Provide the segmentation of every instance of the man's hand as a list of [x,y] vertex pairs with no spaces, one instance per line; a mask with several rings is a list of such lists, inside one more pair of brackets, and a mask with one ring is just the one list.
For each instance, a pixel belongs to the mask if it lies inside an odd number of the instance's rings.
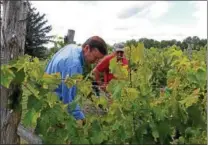
[[106,88],[107,84],[103,83],[102,85],[101,83],[100,89],[104,91],[105,92],[106,92]]
[[113,102],[113,99],[111,98],[108,99],[108,103],[110,106]]
[[111,105],[113,103],[113,99],[111,97],[112,95],[111,94],[106,92],[106,94],[105,94],[108,100],[108,104]]

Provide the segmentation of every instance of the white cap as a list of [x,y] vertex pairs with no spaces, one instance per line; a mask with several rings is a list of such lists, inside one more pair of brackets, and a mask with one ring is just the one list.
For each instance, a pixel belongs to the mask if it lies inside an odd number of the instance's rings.
[[124,43],[117,43],[115,45],[114,43],[113,49],[114,47],[114,51],[124,51]]

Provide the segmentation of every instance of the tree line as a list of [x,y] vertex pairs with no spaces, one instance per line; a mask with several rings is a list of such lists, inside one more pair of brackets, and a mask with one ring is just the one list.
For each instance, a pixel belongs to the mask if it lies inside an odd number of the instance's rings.
[[188,44],[192,45],[193,48],[191,49],[196,50],[200,50],[201,47],[205,47],[205,46],[207,43],[207,39],[201,39],[197,36],[188,36],[188,37],[181,41],[175,40],[177,39],[167,40],[163,40],[159,41],[152,39],[145,38],[141,38],[138,40],[133,39],[131,40],[126,41],[126,43],[127,45],[136,44],[139,42],[143,42],[146,49],[147,48],[152,48],[150,47],[159,48],[164,48],[175,45],[179,46],[182,50],[186,49],[188,48]]

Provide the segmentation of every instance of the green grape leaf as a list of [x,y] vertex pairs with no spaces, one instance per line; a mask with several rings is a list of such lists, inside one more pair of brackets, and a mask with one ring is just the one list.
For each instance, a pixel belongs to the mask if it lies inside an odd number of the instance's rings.
[[161,121],[159,124],[158,122],[157,129],[159,133],[160,142],[163,143],[165,138],[169,135],[171,134],[171,132],[170,125],[168,123],[170,122],[166,121]]
[[17,61],[14,65],[13,63],[13,67],[17,68],[17,71],[20,71],[21,69],[25,69],[25,68],[30,61],[31,60],[31,56],[27,55],[23,55],[25,56],[19,56]]
[[123,66],[120,62],[117,62],[117,60],[114,56],[114,58],[110,60],[110,64],[109,68],[111,72],[114,76],[115,77],[118,79],[127,79],[128,77],[128,70],[127,66]]
[[118,121],[114,121],[116,122],[112,125],[111,126],[112,130],[118,130],[120,126],[120,123]]
[[85,97],[87,97],[92,91],[91,85],[92,87],[92,85],[90,81],[85,81],[77,83],[77,88],[80,93],[81,91],[81,94]]
[[191,72],[188,72],[188,79],[190,82],[197,83],[197,79],[195,75]]
[[[68,138],[68,131],[66,129],[58,128],[56,129],[57,137],[58,138],[62,140],[61,143],[67,144],[66,143],[66,142]],[[60,144],[60,143],[59,142],[59,144]]]
[[111,93],[112,93],[112,98],[117,98],[117,99],[121,97],[121,93],[122,89],[126,86],[128,86],[128,83],[127,85],[126,81],[121,80],[117,80],[113,79],[114,80],[111,80],[109,84],[107,86],[107,91]]
[[74,102],[73,100],[70,104],[69,102],[69,105],[71,112],[73,109],[74,111],[78,103],[75,99]]
[[42,102],[42,100],[38,99],[33,95],[30,95],[28,98],[27,105],[27,109],[33,109],[37,112],[39,112],[41,109],[43,105]]
[[94,135],[90,138],[92,144],[101,144],[103,141],[105,137],[102,133],[98,133]]
[[130,47],[125,47],[124,50],[125,57],[126,57],[129,61],[131,56],[131,52],[130,49],[131,51]]
[[131,44],[130,53],[131,51],[131,56],[130,61],[133,63],[137,63],[139,60],[139,48],[132,45]]
[[40,64],[40,62],[38,58],[36,57],[34,57],[33,60],[35,64]]
[[18,71],[17,70],[16,68],[12,67],[11,69],[15,75],[15,77],[13,81],[14,82],[18,84],[21,84],[25,79],[25,75],[26,75],[24,71],[24,69],[22,69]]
[[82,81],[83,79],[83,75],[79,74],[75,74],[74,76],[73,74],[71,78],[74,80],[78,81]]
[[42,81],[46,84],[50,85],[51,84],[56,85],[56,86],[60,84],[61,82],[61,77],[60,73],[49,74],[45,73],[44,74],[42,78]]
[[39,115],[40,114],[33,109],[32,109],[28,111],[25,116],[23,122],[24,125],[28,127],[29,126],[35,126],[37,121],[37,119]]
[[122,90],[121,86],[117,86],[116,88],[115,86],[115,89],[112,95],[112,99],[113,98],[119,99],[121,96],[121,90]]
[[96,133],[98,134],[101,130],[100,123],[99,124],[98,120],[94,119],[96,120],[92,121],[92,127],[93,133],[97,134]]
[[72,131],[70,133],[70,135],[74,135],[76,132],[76,128],[75,130],[76,124],[76,120],[71,116],[68,117],[70,118],[66,121],[65,122],[66,128],[68,131]]
[[180,104],[185,104],[186,108],[190,107],[191,106],[197,102],[198,101],[198,97],[194,96],[188,96],[188,97],[178,102],[182,103]]
[[73,79],[69,77],[66,77],[65,81],[64,81],[68,88],[70,88],[76,84],[76,81]]
[[205,85],[206,83],[206,70],[202,68],[199,68],[196,73],[196,77],[199,83],[200,84]]
[[134,63],[136,64],[137,63],[140,61],[141,62],[143,62],[144,58],[144,44],[140,42],[139,42],[136,47],[133,45],[130,46],[132,47],[126,47],[125,50],[125,55],[132,65],[133,62]]
[[58,99],[58,97],[56,93],[55,92],[51,92],[49,93],[48,93],[47,97],[47,101],[50,106],[53,106],[56,102]]
[[155,141],[157,141],[157,138],[159,138],[159,134],[157,130],[158,129],[153,129],[152,133],[152,137],[153,136]]
[[185,140],[184,137],[180,136],[178,140],[180,141],[178,141],[180,145],[181,144],[185,144]]
[[34,80],[40,80],[43,75],[43,73],[41,73],[40,67],[37,65],[35,66],[37,66],[39,67],[37,67],[34,69],[30,71],[30,76],[34,78],[36,79]]
[[85,145],[89,145],[90,144],[89,140],[83,137],[80,137],[79,139],[79,143],[77,144]]
[[9,88],[9,86],[11,82],[15,77],[15,74],[11,71],[13,70],[9,69],[9,66],[7,66],[3,65],[2,67],[1,65],[1,85],[7,88]]
[[79,83],[83,80],[83,76],[79,74],[75,74],[77,75],[74,75],[70,77],[67,75],[65,78],[65,82],[64,80],[65,84],[69,87],[67,88],[70,88],[78,83]]
[[105,109],[107,106],[108,102],[106,98],[101,96],[102,97],[97,98],[96,103],[97,105],[101,104]]
[[37,88],[35,88],[35,85],[30,82],[29,82],[25,84],[27,90],[32,93],[35,97],[40,98],[39,96],[39,92]]
[[112,73],[115,73],[115,71],[117,64],[116,58],[115,57],[111,59],[110,62],[109,68]]
[[68,111],[63,111],[63,110],[60,104],[56,104],[51,108],[50,109],[48,114],[50,114],[51,122],[53,123],[57,123],[59,121],[63,121],[64,119],[65,114],[59,114],[61,113],[65,113]]
[[66,130],[64,129],[53,128],[55,127],[51,128],[50,128],[44,138],[44,143],[51,144],[66,144],[67,138],[68,140],[68,135]]
[[187,137],[191,137],[194,133],[191,127],[187,127],[189,128],[186,128],[185,133],[186,138]]
[[151,89],[149,85],[145,84],[141,84],[140,87],[141,94],[144,96],[148,95],[151,91]]
[[126,99],[127,98],[132,100],[131,101],[135,100],[138,96],[138,91],[134,88],[125,88],[127,95]]
[[41,112],[41,118],[38,118],[37,121],[36,132],[39,134],[43,134],[41,135],[45,136],[51,124],[51,122],[49,120],[49,115],[45,114],[42,114]]
[[180,50],[175,50],[170,54],[173,56],[177,56],[178,57],[182,56],[183,52]]
[[137,47],[135,51],[132,55],[133,62],[137,63],[138,61],[143,62],[144,58],[144,44],[142,43],[138,43]]
[[118,133],[119,137],[123,140],[121,141],[125,141],[125,140],[127,137],[127,135],[124,127],[126,126],[121,126],[121,124],[118,130]]
[[[109,113],[108,116],[105,117],[105,121],[109,123],[113,122],[115,118],[115,116],[113,114]],[[111,109],[110,112],[112,111]]]

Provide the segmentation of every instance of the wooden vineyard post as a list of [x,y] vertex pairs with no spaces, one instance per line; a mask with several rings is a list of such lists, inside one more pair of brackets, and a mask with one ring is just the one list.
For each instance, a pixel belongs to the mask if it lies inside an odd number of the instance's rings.
[[[26,32],[26,24],[28,8],[28,3],[25,1],[21,0],[17,1],[3,0],[3,2],[1,2],[3,6],[3,14],[1,24],[1,64],[8,64],[9,61],[18,58],[18,56],[24,55],[25,38]],[[0,87],[1,91],[0,104],[0,124],[1,122],[0,131],[0,144],[20,144],[20,138],[17,133],[18,126],[20,122],[21,118],[21,108],[20,103],[21,93],[20,86],[14,85],[12,84],[8,89],[2,86]],[[12,109],[7,106],[8,105],[9,97],[11,98],[9,99],[15,101],[15,104]]]

